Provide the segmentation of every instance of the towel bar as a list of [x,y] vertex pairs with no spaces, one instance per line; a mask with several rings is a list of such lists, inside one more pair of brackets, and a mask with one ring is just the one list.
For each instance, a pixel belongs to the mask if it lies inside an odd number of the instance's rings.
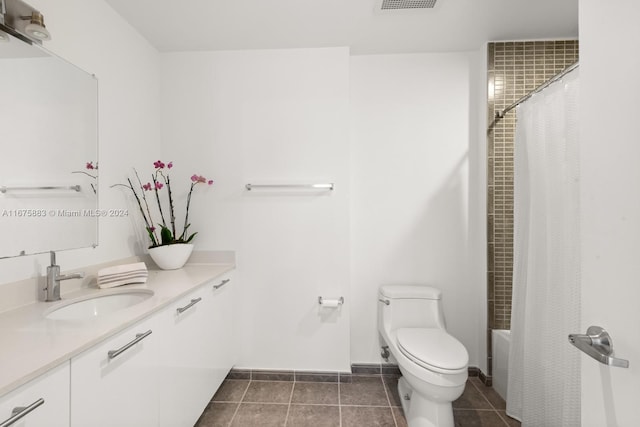
[[70,186],[44,186],[22,187],[8,187],[4,186],[0,187],[0,193],[6,193],[12,191],[38,190],[66,190],[80,192],[81,190],[80,185],[74,185]]
[[248,192],[254,189],[275,189],[286,190],[290,189],[297,190],[302,190],[306,189],[311,190],[334,190],[334,183],[306,184],[253,184],[249,183],[244,186]]

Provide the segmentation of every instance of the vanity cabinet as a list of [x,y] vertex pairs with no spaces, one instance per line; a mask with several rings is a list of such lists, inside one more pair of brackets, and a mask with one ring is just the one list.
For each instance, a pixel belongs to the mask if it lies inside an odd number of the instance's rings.
[[159,323],[158,313],[138,323],[71,359],[71,427],[153,427],[158,426],[158,406],[162,373],[159,369],[159,360],[163,336]]
[[158,427],[192,427],[199,417],[235,362],[236,355],[232,322],[234,286],[232,272],[197,288],[150,317],[77,356],[71,359],[71,427]]
[[[86,340],[82,352],[74,352],[70,360],[0,398],[0,427],[192,427],[196,422],[236,361],[236,346],[233,322],[236,284],[233,271],[223,275],[187,291],[186,295],[176,298],[177,292],[165,299],[158,298],[156,311],[137,321],[126,325],[110,324],[109,318],[100,319],[83,330],[95,328],[97,333],[122,329],[91,347]],[[11,414],[16,407],[27,408],[24,416],[17,419]]]
[[235,355],[232,331],[233,281],[231,273],[197,289],[175,303],[162,315],[162,329],[165,333],[161,361],[162,381],[160,401],[160,427],[190,427],[194,425],[233,365]]
[[[0,425],[4,426],[25,427],[69,427],[69,362],[49,371],[19,388],[0,398]],[[14,410],[19,414],[14,417]],[[20,418],[20,414],[25,415]],[[9,421],[13,418],[14,422]]]

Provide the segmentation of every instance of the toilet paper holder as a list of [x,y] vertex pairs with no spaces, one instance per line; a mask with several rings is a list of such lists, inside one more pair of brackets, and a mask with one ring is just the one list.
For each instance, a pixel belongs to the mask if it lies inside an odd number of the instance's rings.
[[341,297],[337,299],[325,299],[324,300],[322,296],[318,296],[318,303],[319,305],[329,307],[327,308],[334,307],[338,307],[344,304],[344,297]]

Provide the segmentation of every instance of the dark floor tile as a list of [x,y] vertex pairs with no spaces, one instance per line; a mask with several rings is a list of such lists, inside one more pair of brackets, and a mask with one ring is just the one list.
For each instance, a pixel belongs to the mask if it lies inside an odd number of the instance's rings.
[[377,375],[381,374],[381,364],[351,364],[351,372],[354,374]]
[[453,402],[453,408],[458,409],[493,409],[491,405],[483,395],[477,389],[474,385],[467,381],[465,389],[461,397]]
[[295,380],[298,382],[312,382],[335,383],[339,382],[339,373],[327,373],[305,372],[295,372]]
[[239,403],[220,403],[212,402],[207,407],[197,422],[195,427],[228,427],[238,407]]
[[340,427],[340,408],[336,406],[310,405],[296,405],[294,404],[290,406],[289,413],[287,418],[286,427]]
[[482,383],[489,387],[492,386],[492,378],[491,376],[487,376],[481,371],[480,370],[478,378],[480,379]]
[[267,404],[241,403],[230,427],[284,427],[288,409],[288,405],[284,404]]
[[389,398],[390,405],[396,407],[401,407],[401,398],[398,391],[398,382],[399,378],[394,376],[383,376],[383,382],[386,388],[387,393]]
[[506,413],[506,411],[498,411],[499,414],[509,427],[521,427],[521,422],[513,418],[509,417]]
[[249,384],[249,380],[225,380],[215,394],[212,399],[212,401],[236,402],[240,402]]
[[244,397],[243,402],[252,402],[256,403],[260,402],[269,403],[289,403],[294,383],[292,382],[280,382],[258,381],[251,381]]
[[396,422],[396,426],[399,427],[408,427],[408,426],[404,412],[402,408],[395,407],[391,409]]
[[498,414],[497,411],[491,410],[472,410],[454,409],[454,425],[457,427],[507,427],[507,425]]
[[353,375],[349,373],[340,373],[339,376],[339,382],[342,383],[351,383]]
[[393,375],[400,376],[402,375],[400,370],[398,366],[396,365],[387,364],[383,364],[381,368],[382,370],[382,374],[385,375]]
[[339,393],[338,384],[328,383],[310,383],[296,382],[294,386],[291,403],[308,404],[339,405]]
[[383,406],[389,406],[389,402],[380,376],[357,376],[353,375],[351,383],[340,384],[340,404],[345,405]]
[[394,419],[390,408],[386,407],[348,406],[341,406],[342,427],[395,427]]
[[250,380],[251,378],[251,370],[233,369],[228,373],[226,379],[237,379]]
[[473,378],[469,380],[487,399],[496,410],[506,410],[506,403],[502,397],[497,393],[493,387],[489,387],[485,385],[477,378]]
[[295,381],[295,376],[294,371],[280,371],[258,370],[252,370],[252,380],[269,381]]

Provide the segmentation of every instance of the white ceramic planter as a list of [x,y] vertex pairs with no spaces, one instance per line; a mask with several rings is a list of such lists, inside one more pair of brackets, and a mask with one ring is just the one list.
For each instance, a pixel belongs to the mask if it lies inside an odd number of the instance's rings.
[[193,244],[174,244],[172,245],[168,245],[151,248],[149,250],[149,254],[155,263],[163,270],[170,270],[182,268],[187,261],[193,250]]

